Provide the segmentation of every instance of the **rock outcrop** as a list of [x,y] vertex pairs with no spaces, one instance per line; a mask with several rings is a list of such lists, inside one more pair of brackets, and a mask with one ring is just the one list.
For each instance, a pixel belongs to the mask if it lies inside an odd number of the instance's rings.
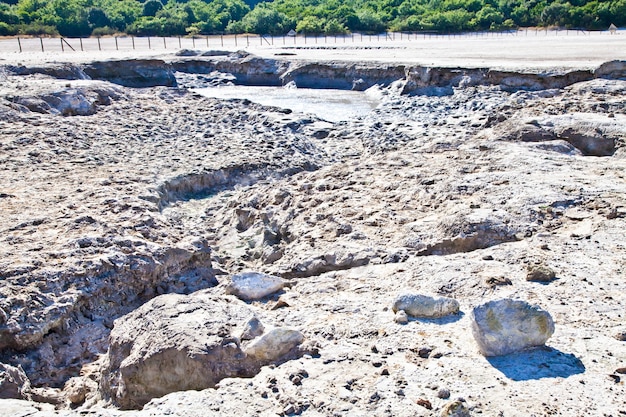
[[104,80],[127,87],[133,87],[176,86],[176,78],[170,65],[161,60],[150,60],[134,59],[123,61],[108,61],[96,62],[86,65],[82,68],[84,74],[93,79]]
[[0,363],[0,399],[25,399],[29,398],[30,382],[27,376],[21,368],[2,363]]
[[138,409],[152,399],[175,391],[198,390],[214,387],[220,380],[230,377],[252,377],[266,364],[296,356],[298,347],[303,342],[303,335],[294,329],[274,328],[253,339],[243,346],[237,336],[253,313],[246,305],[233,299],[216,296],[205,290],[189,295],[163,295],[152,300],[133,312],[117,320],[111,333],[109,350],[103,364],[101,386],[103,396],[123,409]]
[[616,144],[626,142],[626,132],[623,121],[615,120],[615,116],[601,115],[586,113],[571,113],[573,114],[542,117],[524,121],[512,120],[504,126],[507,130],[503,136],[503,140],[518,140],[524,142],[539,142],[561,140],[567,142],[584,155],[593,156],[612,156],[616,149]]

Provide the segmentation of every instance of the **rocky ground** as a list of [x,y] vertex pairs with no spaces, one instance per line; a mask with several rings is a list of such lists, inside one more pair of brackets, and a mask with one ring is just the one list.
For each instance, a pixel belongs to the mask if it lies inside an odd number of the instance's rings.
[[[626,172],[626,62],[616,61],[596,69],[549,75],[438,68],[389,68],[381,64],[316,67],[238,55],[219,58],[176,58],[171,61],[77,66],[5,67],[0,75],[0,355],[0,414],[25,416],[296,415],[354,415],[617,416],[625,414],[626,330]],[[224,82],[245,74],[251,80],[315,81],[352,79],[362,73],[358,86],[372,88],[383,100],[367,117],[336,123],[242,100],[210,100],[180,86]],[[556,330],[545,346],[504,356],[483,357],[471,332],[472,308],[505,296],[537,304],[552,315]],[[392,309],[396,296],[405,291],[457,299],[460,313],[440,318],[399,318]],[[254,270],[281,278],[272,293],[244,301],[231,286],[234,274]],[[141,81],[123,71],[139,67]],[[144,86],[149,79],[159,79],[161,86]],[[193,385],[205,375],[204,386]]]

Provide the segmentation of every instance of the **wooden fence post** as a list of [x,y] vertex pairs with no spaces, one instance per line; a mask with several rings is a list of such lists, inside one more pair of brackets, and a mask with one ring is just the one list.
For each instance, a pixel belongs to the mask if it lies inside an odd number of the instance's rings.
[[166,40],[165,36],[164,38],[163,36],[164,49],[167,49]]
[[100,37],[97,37],[99,51],[103,50],[102,49],[101,46]]
[[84,51],[83,45],[82,38],[79,38],[80,43],[81,51]]
[[135,50],[135,43],[134,36],[131,36],[133,50]]
[[19,37],[17,37],[18,44],[20,53],[22,53],[22,49],[21,42]]
[[41,49],[43,53],[44,51],[44,46],[42,38],[40,36],[39,41],[40,39]]
[[76,51],[75,50],[62,36],[61,39],[61,44],[63,52],[64,50],[63,44],[65,43],[72,51]]
[[151,49],[151,40],[149,36],[147,37],[148,43],[148,48]]
[[118,37],[116,36],[115,38],[116,50],[119,50],[118,43]]

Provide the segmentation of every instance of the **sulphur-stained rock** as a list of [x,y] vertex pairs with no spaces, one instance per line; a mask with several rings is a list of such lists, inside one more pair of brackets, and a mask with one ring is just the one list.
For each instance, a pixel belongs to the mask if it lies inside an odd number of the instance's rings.
[[404,310],[406,314],[413,317],[434,318],[442,317],[458,313],[460,308],[458,301],[451,298],[443,297],[435,297],[411,293],[406,293],[398,296],[393,303],[393,311],[398,312]]
[[66,397],[69,402],[75,405],[83,404],[88,397],[93,397],[96,393],[98,389],[98,384],[94,381],[85,377],[72,377],[65,384],[63,390]]
[[498,356],[512,353],[532,347],[543,346],[554,332],[554,323],[550,314],[537,306],[533,306],[521,300],[503,299],[489,302],[474,308],[472,314],[472,332],[481,353],[485,356]]
[[233,275],[227,288],[227,293],[232,294],[245,301],[252,301],[260,299],[283,289],[287,281],[282,278],[266,274],[255,272],[244,272],[242,273]]
[[24,372],[21,368],[2,363],[0,363],[0,399],[22,399],[27,398],[30,387],[30,381]]
[[548,267],[544,265],[534,265],[527,268],[527,273],[526,280],[534,282],[549,282],[555,279],[556,275],[555,271]]
[[440,417],[470,417],[471,415],[469,410],[464,401],[458,400],[454,400],[445,405],[441,412]]
[[263,363],[267,363],[275,361],[287,355],[291,352],[295,352],[297,348],[304,340],[302,333],[294,329],[284,328],[281,327],[270,330],[261,336],[255,339],[245,348],[244,352],[249,358],[253,358]]

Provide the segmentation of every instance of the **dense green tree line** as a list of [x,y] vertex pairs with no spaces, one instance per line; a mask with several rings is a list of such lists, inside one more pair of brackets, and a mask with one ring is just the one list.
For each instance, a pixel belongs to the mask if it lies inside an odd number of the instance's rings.
[[30,34],[35,35],[48,34],[72,37],[121,33],[159,36],[231,33],[283,34],[293,29],[300,33],[320,33],[333,34],[353,32],[418,31],[456,32],[460,31],[493,30],[533,26],[554,26],[590,29],[605,29],[612,23],[621,27],[626,25],[626,0],[432,0],[277,0],[266,2],[255,0],[0,0],[0,35]]

